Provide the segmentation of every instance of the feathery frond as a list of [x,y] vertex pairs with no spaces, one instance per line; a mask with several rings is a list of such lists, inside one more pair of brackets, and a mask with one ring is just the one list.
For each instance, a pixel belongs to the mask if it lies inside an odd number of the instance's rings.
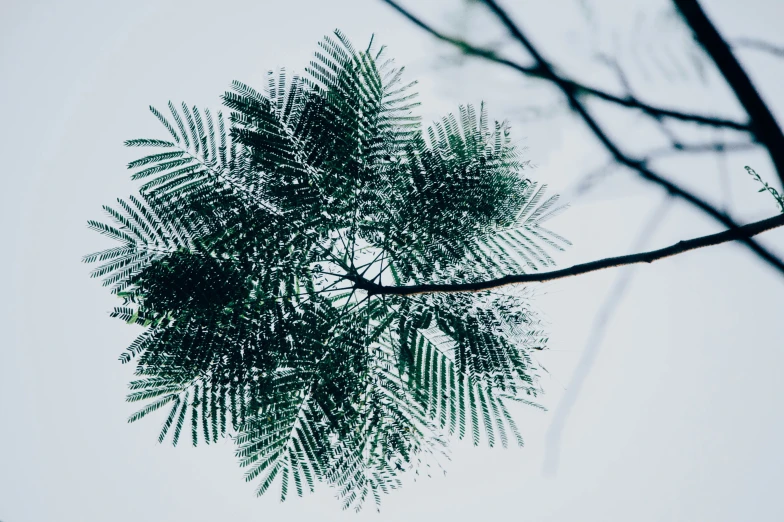
[[449,437],[470,437],[475,444],[522,444],[522,437],[504,401],[533,402],[539,390],[530,349],[542,349],[547,340],[525,293],[481,293],[412,296],[370,295],[356,287],[359,279],[391,285],[482,280],[554,265],[551,253],[570,243],[541,225],[560,211],[557,196],[545,198],[545,187],[521,176],[528,164],[511,142],[508,125],[490,120],[485,107],[464,106],[423,131],[414,113],[417,95],[382,49],[356,50],[341,32],[323,40],[303,76],[272,72],[263,91],[236,81],[222,99],[231,121],[228,130],[222,113],[169,103],[169,114],[150,108],[173,140],[135,139],[125,145],[159,148],[128,165],[140,184],[140,195],[106,208],[110,224],[90,220],[90,227],[120,244],[84,257],[99,264],[91,273],[125,301],[111,315],[146,328],[120,358],[125,363],[135,359],[137,379],[130,383],[129,401],[145,403],[129,422],[163,409],[159,442],[169,438],[175,446],[188,431],[194,445],[233,436],[241,465],[262,495],[280,478],[281,498],[314,490],[319,482],[333,486],[344,507],[358,508],[401,485],[401,474],[443,464]]

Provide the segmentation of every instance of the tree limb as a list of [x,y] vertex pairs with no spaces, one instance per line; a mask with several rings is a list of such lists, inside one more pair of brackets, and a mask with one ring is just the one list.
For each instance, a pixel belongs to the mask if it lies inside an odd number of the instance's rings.
[[[738,224],[728,215],[718,210],[696,195],[664,178],[647,167],[646,161],[626,156],[607,135],[592,116],[579,98],[580,93],[573,82],[567,81],[555,73],[553,67],[539,52],[500,6],[493,0],[482,0],[507,29],[512,36],[519,42],[534,59],[535,65],[524,69],[536,72],[537,76],[552,83],[559,88],[567,99],[571,107],[583,120],[595,136],[617,162],[635,171],[643,178],[662,187],[670,194],[686,201],[700,209],[730,229],[738,228]],[[768,251],[749,237],[742,237],[742,241],[763,260],[784,274],[784,262]],[[428,26],[406,11],[392,0],[384,0],[426,30]],[[447,40],[456,45],[461,45],[459,41]]]
[[727,44],[704,12],[697,0],[672,0],[693,32],[695,37],[714,62],[720,71],[751,119],[751,129],[758,141],[765,145],[774,164],[782,187],[784,187],[784,134],[767,106]]
[[[570,90],[578,94],[589,95],[608,102],[625,107],[636,109],[655,118],[666,118],[694,123],[703,125],[749,132],[751,127],[746,123],[723,118],[686,113],[654,106],[645,103],[631,96],[620,97],[566,78],[558,77],[558,82]],[[452,37],[440,32],[401,6],[394,0],[383,0],[410,21],[435,37],[458,48],[466,54],[476,56],[511,68],[527,76],[547,80],[552,80],[540,66],[524,66],[498,55],[493,51],[476,47],[458,38]]]
[[346,277],[355,283],[356,288],[364,290],[373,295],[399,295],[403,296],[432,293],[455,293],[484,291],[514,284],[547,282],[611,268],[641,263],[649,263],[701,248],[749,238],[766,231],[784,226],[784,213],[777,216],[718,233],[682,241],[664,248],[628,255],[606,258],[576,265],[563,269],[540,273],[510,275],[491,280],[471,283],[426,284],[403,286],[385,286],[371,282],[361,278]]
[[[596,360],[606,329],[616,309],[621,302],[634,273],[633,268],[627,268],[620,271],[603,304],[595,316],[591,330],[586,337],[586,341],[579,360],[575,369],[555,412],[547,433],[543,473],[547,475],[554,475],[557,471],[560,458],[560,448],[563,431],[571,411],[580,396],[582,388]],[[662,221],[665,214],[669,209],[671,201],[669,197],[656,209],[648,219],[631,250],[638,250],[644,247],[647,240]]]

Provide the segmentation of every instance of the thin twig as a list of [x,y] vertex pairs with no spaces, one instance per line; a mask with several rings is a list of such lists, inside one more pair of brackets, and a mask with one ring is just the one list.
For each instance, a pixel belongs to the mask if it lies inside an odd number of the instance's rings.
[[766,52],[780,58],[784,58],[784,46],[778,46],[760,39],[748,38],[738,38],[732,42],[732,47],[743,47],[750,48]]
[[[547,437],[543,470],[544,475],[556,475],[560,458],[560,445],[564,427],[574,405],[577,401],[584,384],[598,355],[606,329],[615,310],[621,302],[633,274],[633,267],[628,267],[623,269],[613,284],[602,306],[596,315],[590,332],[576,368],[563,396],[558,405],[547,433]],[[651,214],[631,249],[636,250],[641,249],[662,221],[667,211],[670,207],[671,200],[668,196]]]
[[652,159],[685,153],[693,154],[708,153],[718,153],[748,151],[757,147],[756,143],[748,142],[728,142],[719,141],[715,142],[696,144],[689,144],[677,143],[677,144],[652,150],[645,154],[646,159]]
[[346,279],[353,281],[358,289],[363,289],[370,295],[402,295],[407,296],[431,293],[449,293],[478,292],[514,284],[529,283],[538,283],[566,278],[610,268],[642,263],[649,263],[697,249],[734,241],[743,240],[769,230],[784,226],[784,214],[773,217],[732,229],[713,234],[682,241],[664,248],[645,252],[601,259],[572,266],[568,268],[539,273],[510,275],[491,280],[468,283],[425,284],[402,286],[385,286],[347,274]]

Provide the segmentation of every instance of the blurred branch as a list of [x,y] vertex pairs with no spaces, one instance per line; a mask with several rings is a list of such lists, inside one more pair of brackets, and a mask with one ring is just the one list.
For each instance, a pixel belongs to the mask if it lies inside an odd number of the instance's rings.
[[618,164],[614,160],[610,160],[584,175],[570,188],[564,191],[564,197],[568,202],[571,198],[584,195],[613,173],[614,168],[618,168]]
[[[543,473],[552,476],[557,472],[560,458],[560,445],[564,427],[573,407],[576,403],[581,391],[598,355],[606,329],[616,309],[621,302],[633,274],[633,267],[625,267],[616,279],[602,306],[596,315],[582,354],[568,386],[554,414],[547,436]],[[637,250],[642,248],[664,218],[666,213],[670,206],[671,198],[667,197],[660,206],[656,208],[646,222],[631,250]]]
[[729,47],[696,0],[672,0],[693,32],[695,37],[715,63],[721,73],[750,117],[752,131],[758,141],[766,146],[781,183],[784,188],[784,134],[772,114]]
[[[482,0],[488,8],[506,28],[515,40],[521,44],[534,60],[534,66],[524,67],[502,58],[497,57],[494,53],[474,48],[461,40],[442,35],[400,6],[393,0],[384,0],[414,23],[442,40],[452,43],[467,52],[472,52],[487,59],[508,65],[527,75],[537,77],[550,82],[561,90],[573,111],[578,114],[594,135],[607,150],[615,161],[635,171],[643,178],[664,188],[668,193],[685,201],[700,209],[731,230],[738,229],[738,225],[732,218],[689,191],[666,179],[647,167],[645,160],[631,157],[623,153],[591,115],[581,100],[581,96],[586,93],[618,104],[643,110],[655,118],[665,116],[660,112],[651,113],[652,107],[640,104],[633,98],[620,99],[610,95],[600,96],[573,81],[566,79],[555,73],[552,65],[548,62],[503,9],[493,0]],[[784,275],[784,263],[747,235],[737,237],[761,258]],[[704,118],[678,112],[679,119],[701,123]]]
[[749,238],[769,230],[784,226],[784,213],[776,216],[739,227],[713,234],[682,241],[661,249],[622,256],[606,258],[572,266],[568,268],[539,273],[511,275],[496,279],[472,283],[459,283],[427,284],[403,286],[386,286],[374,283],[362,278],[345,276],[355,283],[355,287],[366,291],[372,295],[412,295],[430,293],[444,293],[477,292],[514,284],[543,282],[566,278],[611,268],[643,263],[649,263],[697,249]]
[[759,50],[773,55],[777,57],[784,58],[784,46],[777,46],[763,40],[750,38],[738,38],[732,42],[732,47],[744,47]]
[[[652,149],[642,155],[648,161],[677,155],[690,154],[718,153],[723,158],[726,153],[747,151],[757,148],[757,144],[750,142],[731,142],[717,141],[713,142],[694,144],[675,143],[671,145]],[[574,197],[582,196],[609,176],[612,172],[613,167],[617,167],[619,163],[612,159],[584,175],[571,187],[562,192],[562,196],[568,200]],[[726,186],[726,166],[723,162],[719,164],[723,182]],[[725,200],[729,195],[725,189]]]
[[717,153],[743,151],[750,150],[758,146],[752,142],[712,142],[714,143],[690,144],[676,143],[670,146],[652,150],[644,155],[648,159],[653,159],[677,154],[690,153],[694,154],[707,153]]
[[730,169],[729,167],[728,156],[726,149],[721,149],[716,155],[717,166],[723,197],[722,195],[723,207],[724,209],[728,209],[732,207],[732,197]]
[[596,88],[590,87],[570,79],[558,77],[554,80],[539,66],[524,66],[500,56],[494,51],[473,46],[461,39],[449,36],[440,32],[401,6],[394,0],[382,0],[388,4],[413,23],[440,40],[449,43],[469,55],[475,56],[509,67],[527,76],[542,79],[558,82],[565,88],[577,94],[588,95],[618,105],[639,110],[655,118],[667,118],[709,126],[728,128],[739,131],[750,131],[749,125],[745,123],[723,118],[686,113],[654,106],[645,103],[631,96],[621,97],[611,94]]

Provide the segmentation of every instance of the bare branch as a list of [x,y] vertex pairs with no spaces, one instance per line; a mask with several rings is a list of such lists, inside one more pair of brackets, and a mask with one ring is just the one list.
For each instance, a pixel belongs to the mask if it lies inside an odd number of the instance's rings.
[[758,140],[767,147],[770,157],[776,168],[782,187],[784,187],[784,135],[775,118],[755,88],[753,84],[725,41],[711,22],[696,0],[672,0],[708,55],[711,57],[751,119],[752,131]]
[[[595,119],[591,116],[572,90],[560,82],[550,65],[521,31],[512,21],[506,12],[493,0],[484,0],[485,3],[504,25],[511,34],[518,40],[534,59],[539,67],[543,70],[546,77],[560,88],[569,101],[574,111],[579,114],[597,138],[618,162],[638,172],[641,177],[662,187],[669,193],[682,199],[699,208],[730,229],[736,228],[738,224],[726,214],[718,210],[699,197],[662,177],[647,167],[645,161],[632,158],[624,154],[606,134]],[[749,237],[740,239],[761,258],[784,274],[784,263],[779,259]]]
[[644,155],[647,159],[651,159],[686,153],[692,154],[709,153],[717,153],[747,151],[758,147],[752,142],[726,142],[721,141],[717,142],[713,142],[697,144],[692,144],[676,143],[671,146],[654,149]]
[[[551,82],[560,89],[567,99],[573,111],[579,115],[595,136],[617,162],[635,171],[643,178],[662,187],[670,194],[684,200],[700,209],[730,229],[734,229],[739,226],[731,217],[715,208],[701,198],[666,179],[648,168],[645,161],[628,156],[613,142],[590,114],[579,98],[580,90],[575,83],[564,79],[555,73],[553,67],[539,52],[500,6],[493,0],[483,0],[490,10],[533,58],[535,66],[517,69]],[[747,236],[738,239],[742,241],[763,260],[784,274],[784,263],[769,251]],[[392,0],[384,0],[417,24],[432,33],[438,35],[424,23],[406,11]],[[445,40],[464,48],[466,44],[454,39]],[[484,57],[491,59],[495,55],[491,53]]]
[[750,38],[738,38],[732,42],[732,47],[744,47],[758,50],[766,52],[780,58],[784,58],[784,46],[778,46],[770,43],[763,40]]
[[345,278],[353,281],[358,289],[362,289],[373,295],[412,295],[432,293],[451,293],[478,292],[514,284],[547,282],[611,268],[642,263],[649,263],[705,247],[746,239],[772,229],[784,226],[784,213],[777,216],[718,233],[682,241],[661,249],[622,256],[601,259],[558,270],[540,273],[511,275],[496,279],[472,283],[427,284],[391,287],[373,283],[364,279],[347,276]]
[[[750,128],[748,124],[728,119],[687,113],[653,106],[645,103],[631,96],[620,97],[566,78],[557,77],[558,82],[577,95],[589,95],[610,103],[639,110],[648,115],[655,118],[667,118],[709,126],[748,132]],[[449,43],[469,55],[476,56],[511,68],[527,76],[553,81],[539,66],[524,66],[500,56],[492,50],[484,49],[472,45],[459,38],[449,36],[437,30],[401,6],[394,0],[383,0],[416,25],[440,40]]]
[[[555,413],[547,433],[547,437],[543,473],[547,475],[554,475],[557,470],[560,458],[560,447],[562,434],[571,411],[579,396],[586,379],[598,355],[606,329],[617,307],[621,302],[627,287],[632,278],[634,271],[634,267],[628,267],[621,270],[607,296],[604,303],[595,316],[592,328],[588,335],[582,354],[575,370]],[[632,249],[637,250],[643,248],[646,242],[661,222],[670,207],[671,200],[669,196],[649,217]]]

